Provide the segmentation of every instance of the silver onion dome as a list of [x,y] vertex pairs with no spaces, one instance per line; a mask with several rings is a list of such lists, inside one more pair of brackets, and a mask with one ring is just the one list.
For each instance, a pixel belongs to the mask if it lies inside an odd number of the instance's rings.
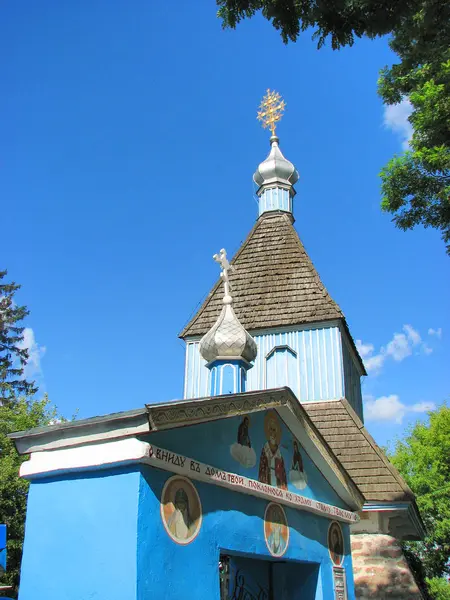
[[199,349],[202,357],[209,363],[216,360],[225,359],[245,360],[249,363],[255,359],[257,354],[257,347],[255,341],[242,325],[238,319],[232,307],[232,298],[230,294],[230,288],[229,274],[234,268],[228,261],[225,249],[221,249],[219,253],[214,255],[213,259],[220,264],[222,270],[221,276],[224,286],[223,308],[216,322],[201,340]]
[[269,154],[265,160],[259,165],[253,177],[254,181],[260,188],[267,185],[272,186],[277,183],[281,184],[285,186],[291,187],[299,180],[299,175],[294,165],[284,157],[278,145],[279,138],[273,134],[270,139],[271,145],[271,149]]
[[243,327],[235,314],[230,301],[225,303],[226,298],[225,296],[222,311],[213,327],[203,337],[200,342],[200,353],[207,362],[223,359],[243,359],[248,362],[252,362],[256,358],[257,352],[257,347],[255,342],[251,335]]

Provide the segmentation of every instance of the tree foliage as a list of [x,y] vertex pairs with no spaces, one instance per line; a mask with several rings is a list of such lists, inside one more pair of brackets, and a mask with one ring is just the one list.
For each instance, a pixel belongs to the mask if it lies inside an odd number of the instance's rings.
[[28,382],[24,377],[24,368],[29,357],[28,349],[22,345],[24,338],[23,334],[24,328],[20,323],[29,313],[26,307],[17,305],[14,300],[15,293],[21,287],[13,282],[7,283],[3,281],[7,271],[0,271],[0,404],[8,403],[14,400],[16,394],[23,394],[30,395],[37,391],[34,382]]
[[444,405],[429,414],[429,420],[426,424],[419,422],[410,429],[405,439],[397,442],[389,458],[402,475],[416,496],[418,506],[427,530],[427,536],[423,542],[408,542],[405,546],[406,553],[410,558],[410,564],[420,565],[424,576],[430,578],[439,578],[450,572],[450,408]]
[[317,39],[319,49],[329,38],[334,49],[353,44],[356,38],[365,36],[370,38],[390,34],[390,46],[399,58],[399,62],[382,70],[379,82],[379,92],[386,105],[395,104],[408,98],[412,111],[409,119],[414,129],[409,151],[400,156],[394,156],[381,172],[382,188],[382,208],[393,215],[393,222],[404,231],[419,225],[439,229],[450,255],[450,3],[439,0],[322,0],[318,2],[314,0],[216,0],[219,9],[218,14],[225,27],[235,27],[243,19],[251,17],[259,11],[279,30],[284,42],[296,41],[301,32],[313,27],[313,38]]
[[7,437],[9,433],[47,425],[53,422],[58,417],[55,407],[51,406],[46,396],[40,400],[22,396],[11,402],[0,405],[0,523],[7,524],[7,572],[2,578],[1,584],[13,585],[16,594],[18,589],[24,531],[28,485],[27,481],[19,477],[20,464],[29,457],[19,456],[16,451],[13,442]]
[[441,578],[434,578],[428,579],[426,581],[428,588],[428,592],[432,600],[450,600],[450,584],[445,579]]

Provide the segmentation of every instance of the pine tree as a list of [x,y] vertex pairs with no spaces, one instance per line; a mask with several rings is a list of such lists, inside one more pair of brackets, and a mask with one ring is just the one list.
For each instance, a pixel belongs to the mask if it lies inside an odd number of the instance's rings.
[[14,282],[8,283],[4,282],[7,271],[0,271],[0,404],[13,403],[19,394],[32,395],[37,391],[34,381],[27,381],[24,376],[24,369],[29,357],[28,349],[23,346],[24,336],[24,327],[19,325],[29,313],[26,307],[17,305],[14,300],[14,294],[22,287]]

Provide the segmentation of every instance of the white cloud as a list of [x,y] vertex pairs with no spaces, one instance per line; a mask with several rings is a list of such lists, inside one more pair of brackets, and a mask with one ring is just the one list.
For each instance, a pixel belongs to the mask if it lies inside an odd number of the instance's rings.
[[374,350],[374,348],[373,344],[365,344],[360,340],[356,340],[356,346],[361,357],[364,359],[372,354]]
[[41,360],[45,354],[46,350],[46,346],[40,346],[36,341],[34,332],[32,328],[24,328],[23,335],[24,338],[20,345],[21,348],[27,348],[28,350],[29,357],[24,369],[24,374],[25,378],[32,378],[42,374],[41,364]]
[[428,345],[424,343],[418,331],[414,329],[410,324],[404,324],[402,333],[394,333],[392,338],[386,345],[381,347],[378,353],[374,354],[375,346],[370,343],[364,343],[360,340],[356,340],[356,346],[364,362],[366,369],[369,374],[378,374],[381,370],[385,362],[390,358],[397,362],[401,362],[407,357],[412,355],[414,349],[425,354],[429,354],[433,351]]
[[396,423],[401,423],[406,411],[405,409],[405,405],[401,403],[397,395],[392,395],[388,396],[383,396],[376,399],[370,399],[366,401],[364,411],[365,419],[369,421],[393,421]]
[[381,369],[383,365],[387,355],[381,353],[368,358],[364,362],[366,369],[369,374],[373,374],[378,373]]
[[435,329],[431,328],[428,329],[428,334],[431,336],[435,336],[440,339],[442,336],[442,328]]
[[409,150],[409,143],[412,137],[413,129],[411,124],[408,119],[412,112],[413,108],[409,100],[404,98],[400,103],[393,105],[389,105],[385,106],[383,118],[384,125],[395,133],[398,134],[402,142],[402,146],[404,150]]
[[395,361],[400,362],[412,354],[412,345],[409,341],[406,335],[402,333],[395,333],[392,340],[388,343],[385,350],[385,354],[392,357]]
[[403,325],[403,329],[407,335],[408,339],[412,344],[414,346],[418,345],[421,341],[421,337],[419,333],[410,325],[408,324]]
[[398,395],[393,394],[388,396],[383,396],[376,399],[370,396],[365,397],[364,412],[366,421],[393,422],[397,424],[401,424],[406,413],[424,413],[434,409],[435,405],[431,402],[422,402],[409,406],[401,402]]

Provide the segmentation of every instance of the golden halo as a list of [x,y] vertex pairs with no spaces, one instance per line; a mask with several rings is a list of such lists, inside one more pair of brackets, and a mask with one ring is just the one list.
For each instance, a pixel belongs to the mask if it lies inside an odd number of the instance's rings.
[[264,429],[266,438],[268,441],[270,437],[269,426],[272,423],[274,423],[277,431],[276,436],[276,442],[279,446],[281,439],[281,427],[277,413],[272,410],[266,413],[264,420]]

